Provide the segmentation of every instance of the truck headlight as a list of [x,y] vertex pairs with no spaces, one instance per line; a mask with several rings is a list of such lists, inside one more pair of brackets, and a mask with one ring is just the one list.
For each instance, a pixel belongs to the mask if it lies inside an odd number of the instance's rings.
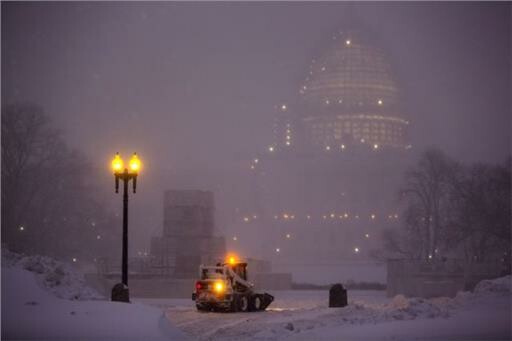
[[216,281],[214,284],[214,288],[213,288],[216,293],[220,293],[224,292],[225,288],[225,286],[223,282],[221,281]]

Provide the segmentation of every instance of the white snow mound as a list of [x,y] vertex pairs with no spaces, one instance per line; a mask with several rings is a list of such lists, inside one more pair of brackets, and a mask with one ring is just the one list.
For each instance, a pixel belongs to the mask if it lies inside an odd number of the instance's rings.
[[510,294],[511,290],[511,282],[512,276],[508,274],[507,276],[491,280],[483,280],[477,284],[474,290],[474,293],[479,294],[491,293],[495,293]]
[[88,300],[101,299],[104,297],[91,288],[87,286],[84,278],[82,274],[76,271],[69,265],[49,257],[37,255],[33,256],[25,256],[2,249],[2,262],[4,267],[18,267],[28,271],[32,272],[35,276],[39,285],[57,297],[70,300]]

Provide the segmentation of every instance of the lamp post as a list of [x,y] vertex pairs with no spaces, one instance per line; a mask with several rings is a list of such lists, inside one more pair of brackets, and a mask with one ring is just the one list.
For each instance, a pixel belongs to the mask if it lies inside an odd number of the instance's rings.
[[128,183],[132,179],[133,193],[136,193],[137,177],[141,167],[141,163],[136,153],[133,154],[129,163],[129,167],[125,168],[124,163],[118,152],[112,161],[112,168],[115,178],[115,192],[119,193],[119,180],[123,180],[123,213],[122,262],[122,282],[115,285],[112,290],[112,301],[129,302],[128,279]]

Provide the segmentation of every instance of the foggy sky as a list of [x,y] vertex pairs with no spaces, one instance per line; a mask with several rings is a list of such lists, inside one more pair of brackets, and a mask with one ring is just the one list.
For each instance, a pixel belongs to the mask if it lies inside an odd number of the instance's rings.
[[[270,143],[272,135],[273,105],[293,101],[311,60],[323,52],[335,32],[346,27],[347,3],[141,3],[131,2],[99,3],[2,3],[2,102],[31,101],[40,104],[62,129],[70,144],[85,151],[98,168],[107,167],[111,156],[117,151],[128,154],[136,150],[146,163],[147,178],[139,186],[143,192],[153,170],[198,169],[218,169],[227,167],[233,160],[251,157]],[[466,161],[486,161],[501,162],[510,152],[510,75],[511,5],[507,3],[365,3],[357,3],[353,8],[358,25],[376,34],[390,56],[404,93],[405,110],[411,121],[410,137],[414,150],[419,151],[430,145],[437,145],[456,158]],[[165,188],[165,184],[152,183],[145,188]]]

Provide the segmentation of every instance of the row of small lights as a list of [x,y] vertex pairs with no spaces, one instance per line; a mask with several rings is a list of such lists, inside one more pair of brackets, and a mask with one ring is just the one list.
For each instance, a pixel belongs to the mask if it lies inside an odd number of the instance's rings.
[[[268,151],[272,153],[273,152],[277,149],[275,145],[271,145],[267,147]],[[334,149],[335,148],[330,145],[325,145],[324,150],[328,152],[334,150]],[[371,144],[372,149],[376,151],[380,149],[380,145],[378,144],[373,144],[372,146]],[[343,151],[348,147],[345,144],[341,144],[339,148],[342,152]],[[361,144],[365,144],[366,140],[363,138],[361,139],[360,140]],[[291,143],[288,139],[286,142],[286,146],[290,146],[292,144]],[[410,149],[412,145],[408,145],[404,148],[409,149]],[[251,165],[251,169],[255,169],[252,167]]]
[[[357,254],[361,251],[359,247],[355,246],[353,250],[355,254]],[[280,247],[276,247],[278,248],[275,248],[275,251],[278,255],[281,251],[281,248]],[[429,256],[430,260],[432,258],[430,254]]]
[[[321,218],[325,220],[329,218],[332,219],[336,219],[337,217],[340,219],[350,219],[350,214],[346,212],[344,214],[338,215],[332,211],[330,214],[322,215]],[[274,215],[274,219],[276,220],[280,219],[285,220],[293,220],[297,217],[293,214],[289,213],[283,213],[279,215]],[[248,223],[252,220],[256,220],[258,218],[257,214],[252,216],[245,216],[242,218],[244,222]],[[388,219],[398,219],[398,213],[388,214]],[[375,220],[378,216],[375,214],[370,214],[369,217],[371,220]],[[311,215],[307,215],[304,217],[308,220],[313,218]],[[355,215],[354,218],[359,220],[360,216],[359,215]]]
[[[26,227],[23,225],[20,225],[18,229],[21,233],[22,232],[26,230]],[[99,233],[96,237],[97,240],[100,240],[101,239],[101,235]],[[93,226],[95,226],[94,224]]]
[[[285,236],[286,239],[291,239],[292,237],[293,236],[289,233],[286,233]],[[370,238],[370,234],[369,233],[365,233],[364,236],[367,240],[368,239]],[[237,240],[238,242],[238,237],[233,235],[232,240],[236,242]],[[140,251],[139,254],[140,255],[142,255]],[[146,255],[147,255],[147,253],[143,254]]]
[[[382,99],[378,99],[377,98],[376,103],[378,106],[382,106],[384,103]],[[330,105],[331,104],[331,100],[327,98],[324,100],[324,104],[326,105]],[[335,103],[341,104],[343,103],[343,99],[339,99],[336,101],[332,101]],[[363,102],[359,102],[359,104],[360,106],[364,104]],[[305,86],[303,86],[303,89],[305,90],[308,88]]]

